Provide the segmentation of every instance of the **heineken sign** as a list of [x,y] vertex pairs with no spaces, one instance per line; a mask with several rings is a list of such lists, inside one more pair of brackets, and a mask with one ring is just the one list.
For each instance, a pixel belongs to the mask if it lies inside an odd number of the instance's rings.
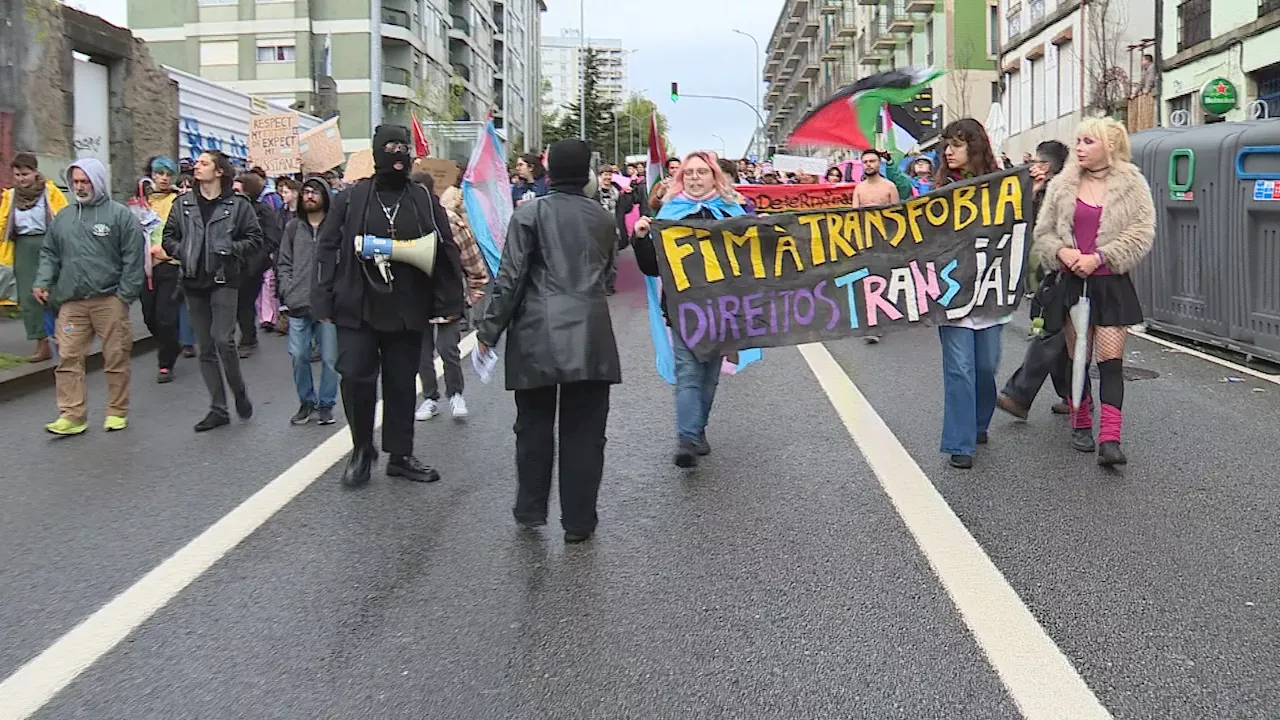
[[1219,77],[1211,80],[1202,87],[1200,98],[1201,106],[1208,114],[1221,116],[1236,108],[1238,104],[1238,95],[1236,87],[1229,79]]

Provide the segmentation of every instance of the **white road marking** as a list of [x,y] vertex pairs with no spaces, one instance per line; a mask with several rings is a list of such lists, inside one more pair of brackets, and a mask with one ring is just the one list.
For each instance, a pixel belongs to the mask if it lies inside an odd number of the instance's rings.
[[[58,693],[267,521],[352,450],[350,435],[344,427],[163,562],[20,668],[0,684],[0,720],[25,720],[46,704]],[[461,340],[460,353],[465,356],[476,343],[473,331]],[[375,428],[382,423],[382,405],[379,401],[375,416]],[[443,375],[442,361],[436,359],[437,375]]]
[[1109,720],[1111,716],[956,515],[936,488],[822,343],[799,346],[800,351],[905,524],[951,598],[964,621],[1025,718],[1029,720]]
[[1141,339],[1175,350],[1179,352],[1238,372],[1265,381],[1280,385],[1280,377],[1264,373],[1249,367],[1232,362],[1195,349],[1148,334],[1147,332],[1130,328],[1130,334]]

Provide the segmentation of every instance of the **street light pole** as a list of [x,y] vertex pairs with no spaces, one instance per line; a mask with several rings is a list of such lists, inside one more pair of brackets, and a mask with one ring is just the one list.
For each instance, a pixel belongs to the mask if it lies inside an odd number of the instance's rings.
[[711,138],[712,137],[720,141],[721,148],[720,157],[725,157],[727,150],[727,146],[725,142],[724,138],[716,134],[711,134]]
[[580,139],[586,141],[586,90],[585,86],[586,74],[586,47],[585,24],[585,0],[580,0],[580,43],[579,47],[580,83],[580,106],[579,110],[580,118]]
[[[753,82],[755,90],[757,113],[758,115],[762,114],[763,109],[761,105],[760,91],[761,79],[757,74],[762,72],[761,54],[761,50],[759,42],[753,35],[737,29],[733,29],[732,32],[748,37],[752,41],[755,46],[756,52],[756,64],[753,75]],[[765,130],[762,123],[754,134],[753,145],[757,145],[760,134]],[[761,149],[757,147],[757,153]]]

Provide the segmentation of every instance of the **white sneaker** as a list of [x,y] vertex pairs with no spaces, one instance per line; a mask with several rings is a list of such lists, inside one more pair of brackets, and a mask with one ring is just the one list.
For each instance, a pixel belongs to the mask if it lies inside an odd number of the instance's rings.
[[419,421],[426,421],[438,415],[440,411],[438,402],[433,399],[425,399],[420,405],[415,412],[415,419]]
[[451,414],[454,419],[459,419],[466,418],[469,414],[467,406],[463,396],[460,393],[449,398]]

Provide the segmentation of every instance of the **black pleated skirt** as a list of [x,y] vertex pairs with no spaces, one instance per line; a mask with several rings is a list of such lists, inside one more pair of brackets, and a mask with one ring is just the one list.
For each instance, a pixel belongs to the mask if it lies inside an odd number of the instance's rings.
[[1136,289],[1129,275],[1095,275],[1085,279],[1072,275],[1067,278],[1066,303],[1068,312],[1083,294],[1087,293],[1091,303],[1091,325],[1098,327],[1126,327],[1139,324],[1144,321],[1143,312]]

